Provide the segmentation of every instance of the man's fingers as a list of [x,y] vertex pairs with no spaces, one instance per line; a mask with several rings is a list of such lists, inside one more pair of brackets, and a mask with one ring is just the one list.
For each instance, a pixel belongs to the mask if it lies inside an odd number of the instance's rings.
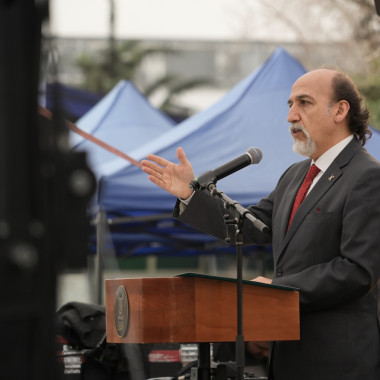
[[147,156],[148,160],[152,161],[164,167],[165,167],[171,162],[159,156],[157,156],[153,154],[150,154]]
[[177,155],[178,159],[181,164],[182,165],[186,165],[188,162],[186,155],[183,149],[184,148],[179,147],[178,149],[177,147]]
[[151,182],[158,186],[162,188],[164,188],[164,184],[163,181],[154,176],[150,175],[148,177]]
[[142,171],[149,175],[153,175],[157,174],[157,172],[148,166],[147,165],[143,165],[145,166],[142,166]]
[[272,280],[268,278],[261,276],[259,276],[253,279],[252,280],[252,281],[259,282],[269,284],[273,283],[272,282]]
[[141,162],[142,166],[142,170],[147,173],[149,174],[153,174],[153,172],[156,172],[162,174],[164,169],[163,168],[163,167],[158,165],[155,163],[151,161],[144,160]]

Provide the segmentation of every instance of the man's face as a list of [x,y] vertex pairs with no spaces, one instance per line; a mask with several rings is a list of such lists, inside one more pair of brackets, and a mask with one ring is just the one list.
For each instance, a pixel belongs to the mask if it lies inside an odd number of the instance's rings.
[[330,70],[316,70],[306,74],[300,78],[294,83],[288,103],[290,108],[288,116],[288,120],[291,124],[290,129],[291,134],[295,142],[293,149],[298,153],[312,158],[315,160],[332,146],[330,137],[334,126],[334,120],[331,103],[332,93],[332,79],[333,75]]

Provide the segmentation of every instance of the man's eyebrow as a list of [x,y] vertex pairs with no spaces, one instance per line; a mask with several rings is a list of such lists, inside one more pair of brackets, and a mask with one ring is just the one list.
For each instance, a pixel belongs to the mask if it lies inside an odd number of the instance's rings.
[[[295,96],[294,100],[299,100],[308,99],[313,100],[315,99],[311,96],[307,94],[301,94],[296,96]],[[293,104],[293,100],[291,99],[288,100],[288,105],[289,105]]]

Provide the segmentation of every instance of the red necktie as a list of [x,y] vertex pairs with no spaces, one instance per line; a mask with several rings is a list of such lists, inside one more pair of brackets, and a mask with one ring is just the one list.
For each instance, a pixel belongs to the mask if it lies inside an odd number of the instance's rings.
[[288,227],[288,229],[290,225],[296,211],[306,196],[308,190],[313,180],[319,172],[321,170],[314,164],[312,165],[311,165],[301,186],[296,196],[293,206],[291,214],[289,220]]

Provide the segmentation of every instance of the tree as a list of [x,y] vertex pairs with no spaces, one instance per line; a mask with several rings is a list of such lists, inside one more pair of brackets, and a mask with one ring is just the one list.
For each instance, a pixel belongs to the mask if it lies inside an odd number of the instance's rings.
[[[305,0],[301,2],[297,0],[243,0],[235,6],[234,13],[242,30],[242,38],[256,38],[262,29],[271,30],[273,38],[286,38],[296,42],[303,47],[304,55],[297,57],[306,68],[313,68],[309,62],[309,57],[315,54],[312,49],[314,43],[335,43],[341,52],[347,57],[346,64],[342,69],[348,72],[355,80],[360,90],[365,96],[372,114],[371,125],[380,130],[380,17],[376,12],[374,0]],[[335,64],[333,56],[325,56],[320,58],[326,64]],[[249,15],[256,15],[250,18]]]
[[83,74],[83,80],[82,87],[88,90],[102,93],[106,93],[112,89],[119,80],[123,79],[132,81],[140,90],[143,94],[149,98],[159,91],[164,95],[159,106],[159,108],[168,113],[181,113],[186,112],[188,117],[192,111],[184,109],[176,103],[177,96],[182,93],[201,86],[211,85],[212,81],[207,78],[193,78],[189,80],[184,80],[177,76],[169,75],[165,75],[144,86],[138,82],[137,77],[142,64],[145,59],[154,55],[177,54],[179,53],[167,48],[157,47],[147,47],[138,41],[125,41],[118,44],[114,43],[110,44],[107,48],[97,53],[95,57],[84,55],[78,58],[76,64],[81,70]]
[[371,60],[371,68],[369,73],[365,75],[361,74],[357,74],[354,79],[358,85],[359,91],[364,95],[369,108],[371,112],[370,125],[379,130],[380,130],[380,58],[379,53],[376,54],[379,55]]

